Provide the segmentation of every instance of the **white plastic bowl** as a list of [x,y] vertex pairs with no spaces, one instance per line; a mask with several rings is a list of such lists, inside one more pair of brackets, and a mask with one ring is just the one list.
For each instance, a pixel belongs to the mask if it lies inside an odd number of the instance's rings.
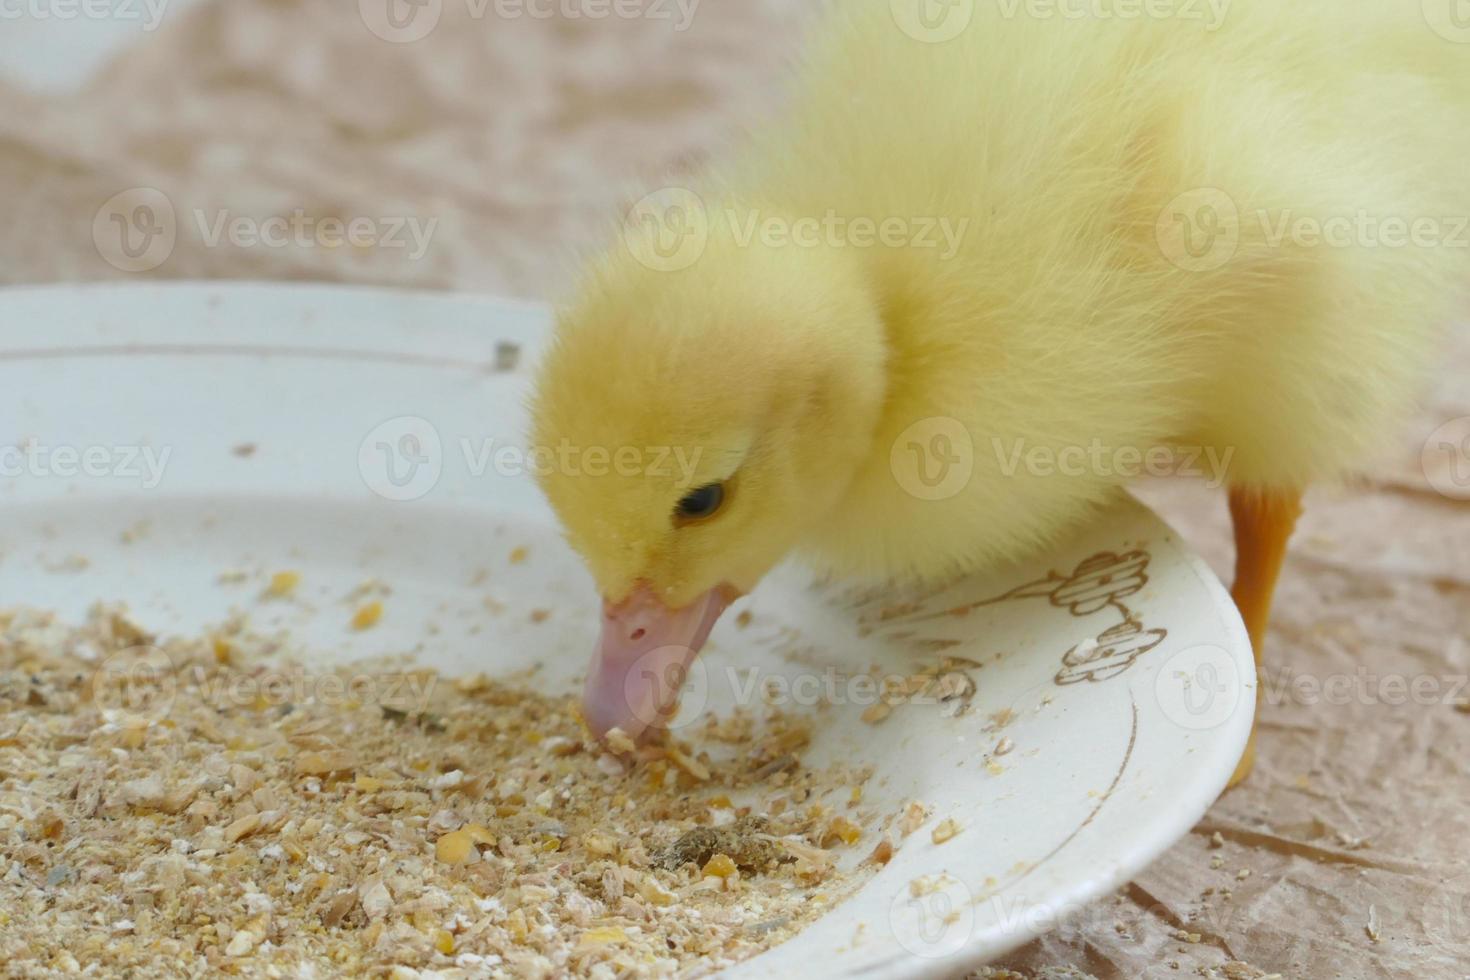
[[[93,600],[126,600],[150,628],[191,630],[221,619],[242,596],[217,582],[224,569],[299,568],[307,604],[271,607],[299,639],[331,656],[351,659],[409,650],[442,671],[504,673],[539,664],[539,683],[571,691],[584,671],[599,622],[595,593],[528,476],[518,471],[528,373],[548,326],[543,308],[472,297],[319,287],[187,284],[0,291],[0,598],[81,615]],[[865,594],[815,582],[799,568],[781,568],[747,602],[754,620],[742,631],[726,617],[700,661],[680,718],[729,707],[752,674],[789,685],[788,707],[817,714],[812,763],[841,759],[875,767],[863,806],[884,816],[917,799],[934,814],[858,892],[793,940],[731,971],[739,976],[849,975],[890,978],[957,974],[1018,946],[1127,880],[1189,830],[1223,789],[1250,731],[1255,680],[1247,636],[1225,589],[1152,513],[1130,502],[1067,545],[1033,563],[925,595]],[[962,660],[973,694],[899,707],[878,726],[861,721],[873,690],[851,678],[872,668],[909,676],[943,656]],[[359,582],[376,575],[394,588],[380,628],[358,634],[344,629],[338,599]],[[511,609],[555,608],[548,623],[485,610],[487,588]],[[930,831],[944,817],[964,827],[958,837],[936,846]],[[500,344],[521,349],[518,369],[496,368]],[[915,897],[909,883],[925,875],[939,887]],[[125,543],[122,531],[146,526],[143,540]],[[802,705],[836,691],[836,706]],[[510,563],[510,550],[525,546],[530,560]]]

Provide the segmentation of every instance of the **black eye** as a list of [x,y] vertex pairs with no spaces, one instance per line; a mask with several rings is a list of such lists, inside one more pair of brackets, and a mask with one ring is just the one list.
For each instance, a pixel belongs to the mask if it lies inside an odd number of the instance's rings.
[[718,511],[724,500],[725,492],[723,484],[713,483],[699,488],[690,492],[681,499],[676,508],[676,517],[686,520],[695,520],[709,517]]

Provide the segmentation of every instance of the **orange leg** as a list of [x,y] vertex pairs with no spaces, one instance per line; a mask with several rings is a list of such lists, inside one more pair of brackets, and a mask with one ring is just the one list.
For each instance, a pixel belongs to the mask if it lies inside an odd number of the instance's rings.
[[[1275,590],[1290,538],[1302,512],[1300,491],[1231,488],[1229,497],[1236,547],[1236,571],[1232,594],[1249,633],[1257,668],[1261,667],[1263,648]],[[1235,786],[1249,775],[1255,760],[1255,731],[1231,779],[1230,786]],[[1257,684],[1258,697],[1264,685]]]

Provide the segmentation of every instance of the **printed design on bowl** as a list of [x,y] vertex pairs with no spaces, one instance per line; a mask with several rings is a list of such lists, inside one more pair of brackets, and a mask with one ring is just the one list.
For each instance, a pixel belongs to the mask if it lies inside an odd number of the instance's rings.
[[[1095,637],[1066,651],[1062,668],[1050,683],[1065,687],[1084,681],[1104,681],[1120,675],[1167,637],[1166,628],[1148,628],[1127,601],[1147,588],[1152,555],[1146,547],[1125,547],[1098,552],[1083,560],[1069,573],[1055,571],[1002,593],[955,605],[944,598],[956,584],[941,584],[896,602],[883,587],[840,587],[830,579],[816,582],[812,589],[841,609],[857,613],[859,636],[881,636],[884,641],[901,642],[909,653],[930,663],[909,679],[922,692],[938,691],[951,716],[967,713],[976,691],[974,674],[985,664],[960,654],[960,649],[975,643],[979,635],[973,630],[962,638],[925,633],[924,627],[964,618],[979,609],[1014,601],[1045,598],[1054,607],[1079,620],[1101,615],[1115,620]],[[1140,733],[1142,712],[1133,691],[1124,686],[1127,697],[1127,737],[1109,781],[1082,819],[1038,858],[1019,862],[999,879],[989,879],[968,904],[976,907],[996,900],[1053,862],[1109,807],[1131,766]],[[1042,694],[1050,687],[1038,685],[1027,693]],[[1009,709],[1001,715],[1017,716]],[[806,657],[817,652],[807,648]]]
[[919,636],[911,627],[921,623],[964,617],[981,608],[1024,599],[1044,598],[1077,619],[1108,614],[1118,621],[1062,654],[1062,665],[1053,681],[1059,686],[1110,680],[1126,672],[1145,654],[1159,646],[1168,635],[1167,629],[1147,627],[1142,618],[1124,602],[1143,591],[1149,581],[1148,570],[1153,556],[1144,548],[1118,552],[1102,551],[1082,560],[1070,574],[1052,571],[1044,578],[1026,583],[1001,594],[936,611],[930,605],[943,590],[901,604],[884,606],[872,617],[864,617],[859,632],[865,636],[881,628],[887,638],[908,641],[917,652],[939,653],[964,644],[960,640]]
[[1167,637],[1167,630],[1161,628],[1147,629],[1135,619],[1125,617],[1123,621],[1101,632],[1096,639],[1086,641],[1064,654],[1062,667],[1054,678],[1057,686],[1066,686],[1084,681],[1095,682],[1107,680],[1122,674],[1134,665],[1140,657],[1157,647]]

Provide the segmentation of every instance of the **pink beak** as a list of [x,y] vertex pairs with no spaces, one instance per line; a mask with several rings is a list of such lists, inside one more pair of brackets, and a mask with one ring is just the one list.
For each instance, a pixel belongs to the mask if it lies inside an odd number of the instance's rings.
[[631,595],[616,605],[604,603],[601,638],[588,675],[583,704],[584,717],[593,734],[600,737],[616,727],[637,741],[651,729],[665,727],[677,711],[679,695],[695,658],[724,609],[738,596],[734,589],[723,586],[711,590],[680,610],[669,609],[645,583],[639,583]]

